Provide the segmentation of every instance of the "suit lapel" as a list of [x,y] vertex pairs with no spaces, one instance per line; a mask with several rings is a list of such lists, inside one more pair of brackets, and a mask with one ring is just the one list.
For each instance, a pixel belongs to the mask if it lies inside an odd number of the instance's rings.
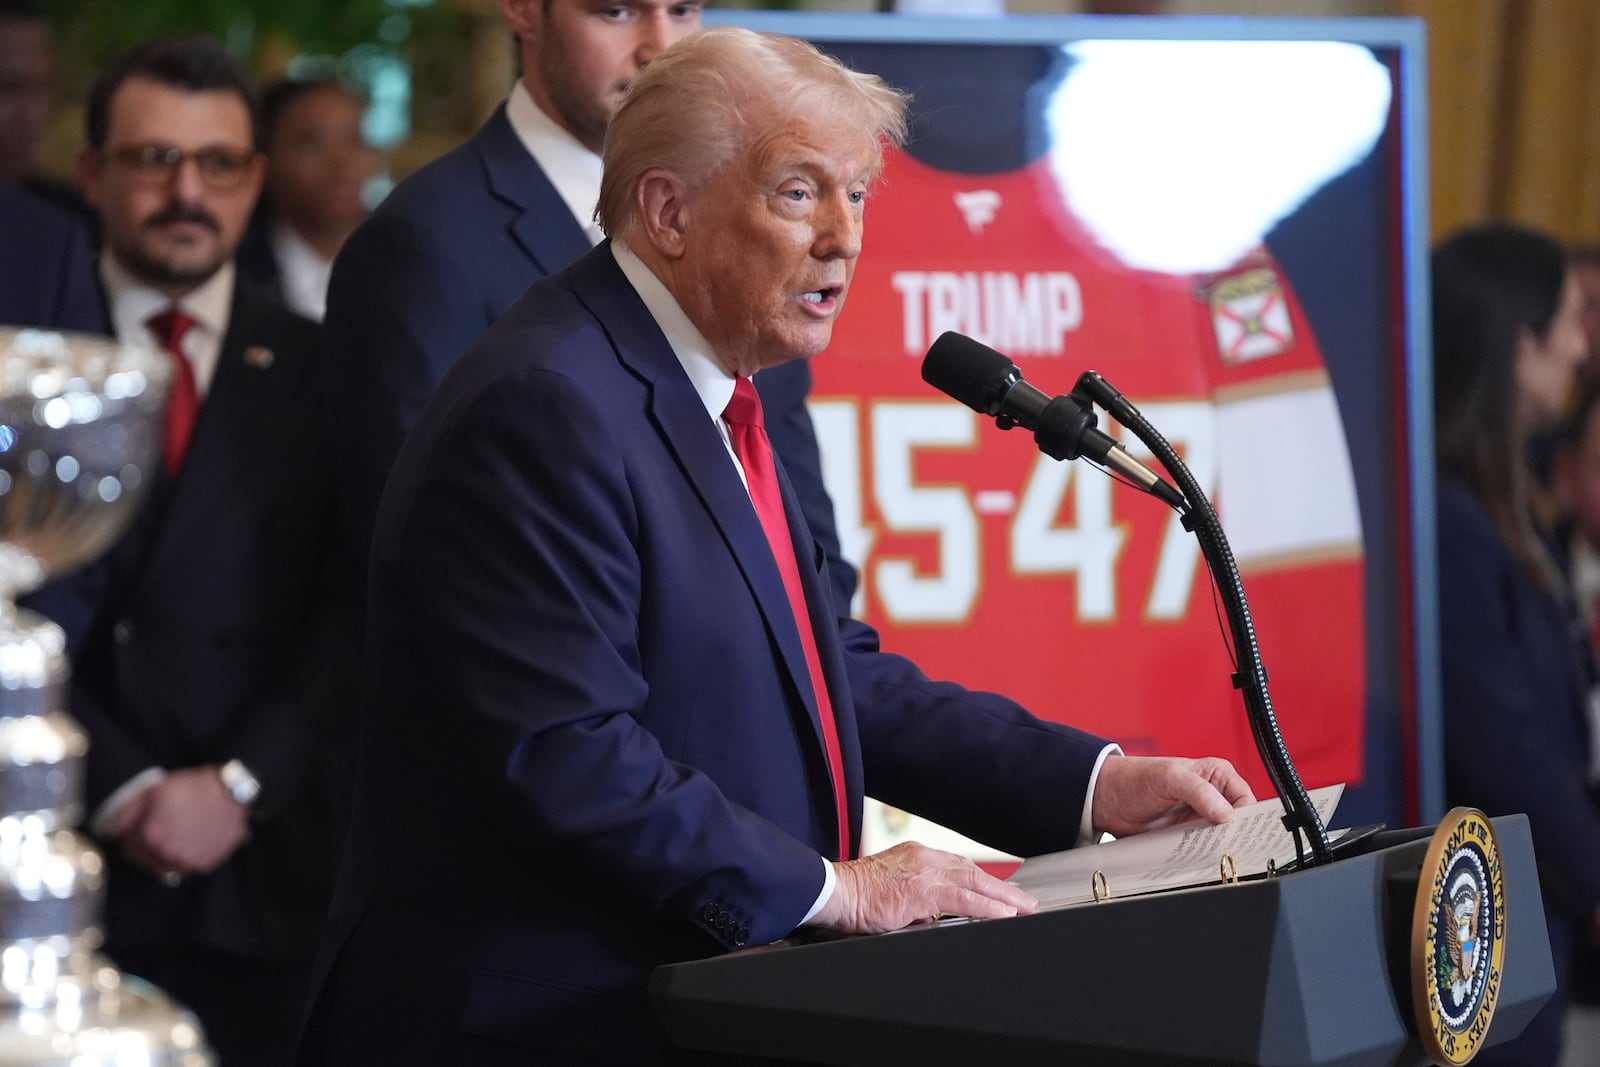
[[271,339],[258,304],[236,286],[215,374],[201,406],[183,465],[176,479],[165,486],[165,505],[160,528],[142,570],[144,582],[159,582],[170,568],[185,573],[197,547],[203,546],[214,523],[214,513],[250,491],[247,482],[274,429],[267,422],[281,369],[271,349],[260,342]]
[[513,237],[544,275],[557,272],[590,250],[589,239],[547,177],[517,137],[502,105],[479,132],[474,141],[482,159],[489,188],[493,194],[518,212],[510,227]]
[[[821,724],[795,620],[777,566],[747,492],[704,405],[661,332],[615,262],[605,243],[574,265],[570,273],[576,292],[607,332],[620,360],[651,386],[651,415],[664,441],[711,516],[743,574],[779,650],[781,661],[802,699],[811,722],[819,759],[826,760]],[[809,602],[819,603],[820,590],[809,573],[813,552],[807,534],[796,551]],[[800,509],[784,477],[784,502],[793,540]],[[838,641],[828,629],[813,625],[825,664]],[[835,707],[843,704],[841,679],[830,675],[828,682]]]

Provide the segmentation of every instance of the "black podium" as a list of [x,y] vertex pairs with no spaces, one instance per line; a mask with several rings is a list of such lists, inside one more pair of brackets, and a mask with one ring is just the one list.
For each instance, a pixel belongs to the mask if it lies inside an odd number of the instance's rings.
[[[685,1048],[833,1064],[1172,1064],[1393,1065],[1427,1063],[1414,1030],[1410,970],[1412,908],[1429,829],[1375,835],[1362,853],[1281,877],[1107,901],[1000,921],[948,922],[884,935],[771,946],[656,970],[651,993],[673,1039]],[[1555,988],[1528,823],[1521,815],[1494,819],[1506,887],[1506,951],[1502,986],[1487,1045],[1519,1034]]]

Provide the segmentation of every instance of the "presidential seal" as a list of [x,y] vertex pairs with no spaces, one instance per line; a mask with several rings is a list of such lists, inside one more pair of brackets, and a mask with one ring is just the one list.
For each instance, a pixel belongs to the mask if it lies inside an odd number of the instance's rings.
[[1481,811],[1465,807],[1453,809],[1437,827],[1423,861],[1413,914],[1411,966],[1413,999],[1418,1032],[1427,1055],[1437,1063],[1455,1065],[1469,1063],[1484,1044],[1500,989],[1504,952],[1505,922],[1505,887],[1499,851],[1490,822]]

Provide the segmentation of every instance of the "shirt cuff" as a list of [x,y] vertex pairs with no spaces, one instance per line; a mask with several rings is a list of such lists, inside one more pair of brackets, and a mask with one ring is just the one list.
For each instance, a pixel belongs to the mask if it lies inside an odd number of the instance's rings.
[[1076,845],[1080,846],[1097,843],[1101,835],[1095,833],[1092,806],[1094,792],[1098,777],[1106,758],[1111,755],[1122,755],[1123,751],[1118,744],[1113,743],[1107,745],[1100,753],[1090,775],[1082,809],[1083,813],[1080,823]]
[[837,886],[837,876],[833,868],[833,864],[824,857],[818,857],[823,861],[825,881],[815,902],[797,926],[804,926],[819,913],[831,898]]
[[[1111,755],[1122,755],[1123,751],[1117,743],[1107,745],[1099,754],[1090,775],[1082,808],[1083,814],[1079,828],[1077,844],[1082,845],[1096,842],[1099,836],[1093,830],[1092,800],[1098,776],[1106,758]],[[796,927],[805,926],[827,904],[836,889],[837,877],[831,862],[819,855],[824,867],[824,883],[813,905]]]
[[166,771],[159,767],[149,767],[132,777],[111,793],[93,814],[88,825],[89,830],[97,836],[103,836],[104,827],[119,812],[146,790],[166,778]]

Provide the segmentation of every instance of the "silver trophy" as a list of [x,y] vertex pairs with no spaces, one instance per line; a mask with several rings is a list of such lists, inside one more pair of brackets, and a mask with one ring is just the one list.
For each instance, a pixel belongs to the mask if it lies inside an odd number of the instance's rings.
[[161,453],[160,425],[170,365],[164,355],[86,335],[0,327],[0,1066],[126,1067],[208,1067],[212,1062],[196,1019],[152,986],[124,975],[99,954],[103,859],[74,829],[82,816],[82,773],[88,738],[65,711],[68,669],[62,629],[15,604],[51,574],[72,570],[108,548],[133,516]]

